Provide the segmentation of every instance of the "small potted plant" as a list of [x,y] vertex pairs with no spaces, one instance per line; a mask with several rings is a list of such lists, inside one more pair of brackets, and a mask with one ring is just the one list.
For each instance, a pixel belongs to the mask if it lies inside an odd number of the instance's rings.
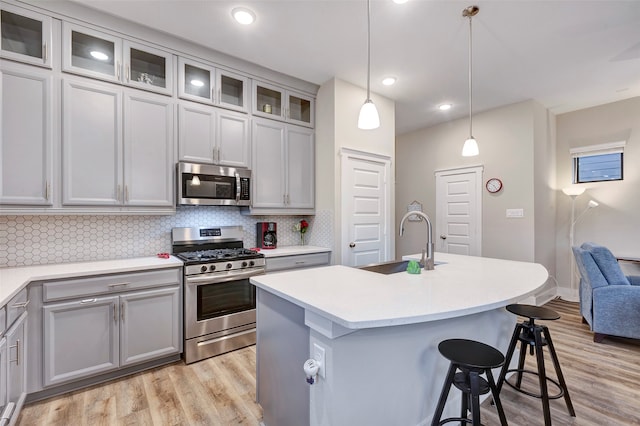
[[300,233],[300,244],[303,245],[305,244],[304,237],[306,232],[309,225],[309,224],[306,220],[302,219],[294,226],[294,229]]

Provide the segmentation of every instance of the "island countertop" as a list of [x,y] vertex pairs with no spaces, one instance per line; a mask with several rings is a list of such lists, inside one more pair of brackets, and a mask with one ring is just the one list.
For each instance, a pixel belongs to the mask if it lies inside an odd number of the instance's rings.
[[[457,317],[499,308],[518,301],[532,294],[544,285],[548,277],[548,272],[542,265],[533,263],[441,253],[435,253],[435,262],[446,262],[436,266],[434,271],[421,270],[421,274],[412,275],[405,272],[387,275],[339,265],[251,277],[251,282],[259,288],[278,296],[305,309],[306,315],[320,316],[347,329],[358,329],[418,323]],[[404,259],[419,259],[420,255],[410,255]]]

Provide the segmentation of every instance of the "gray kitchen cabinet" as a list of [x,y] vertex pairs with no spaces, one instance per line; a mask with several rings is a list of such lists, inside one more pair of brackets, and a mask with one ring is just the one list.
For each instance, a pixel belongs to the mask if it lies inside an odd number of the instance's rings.
[[65,78],[63,82],[63,205],[142,206],[170,206],[174,205],[173,186],[173,137],[174,105],[172,100],[161,96],[136,91],[98,82]]
[[253,88],[253,115],[284,121],[308,127],[314,127],[315,109],[315,100],[310,96],[267,83],[259,81],[254,81]]
[[233,167],[247,168],[250,164],[249,118],[244,114],[185,101],[181,101],[179,105],[179,156],[181,161],[215,164]]
[[49,68],[52,68],[52,56],[51,52],[52,42],[52,18],[36,12],[11,5],[2,3],[0,7],[0,28],[1,32],[0,57]]
[[150,290],[120,295],[120,367],[137,363],[162,356],[180,352],[181,346],[180,323],[181,316],[180,287],[170,287],[157,290]]
[[[3,413],[4,415],[7,408],[7,350],[6,337],[2,337],[0,340],[0,426],[2,424]],[[10,413],[6,413],[8,418],[10,415]],[[7,409],[12,410],[12,406]],[[4,329],[3,332],[4,335]]]
[[314,134],[312,129],[254,117],[252,133],[252,158],[253,188],[252,209],[286,209],[292,212],[307,213],[313,211],[315,204],[315,167]]
[[6,334],[6,361],[7,365],[6,376],[7,382],[6,386],[7,406],[14,404],[9,424],[15,424],[19,415],[19,411],[24,403],[26,396],[26,369],[27,335],[26,320],[27,314],[25,311],[9,329]]
[[79,74],[94,78],[127,85],[140,89],[159,93],[171,96],[174,92],[173,76],[174,58],[172,54],[159,49],[120,38],[116,36],[68,22],[63,22],[62,33],[62,65],[63,71]]
[[174,286],[155,290],[147,290],[114,296],[97,297],[61,303],[47,304],[43,307],[44,317],[44,385],[49,386],[72,381],[163,356],[181,352],[180,320],[181,316],[180,297],[180,286]]
[[248,96],[249,78],[232,72],[199,62],[180,57],[178,63],[179,77],[178,94],[180,98],[243,112],[248,112]]
[[53,132],[52,128],[53,90],[52,77],[49,71],[0,59],[0,204],[15,205],[47,206],[52,204],[52,183],[53,177],[52,154]]
[[48,386],[116,369],[119,362],[118,315],[118,296],[105,296],[43,306],[44,342],[44,385]]

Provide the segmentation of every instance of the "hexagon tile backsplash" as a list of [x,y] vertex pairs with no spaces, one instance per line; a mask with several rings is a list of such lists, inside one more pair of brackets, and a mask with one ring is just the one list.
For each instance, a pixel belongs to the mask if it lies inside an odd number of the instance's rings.
[[277,221],[278,246],[300,245],[300,237],[293,227],[303,218],[309,222],[309,228],[305,236],[305,244],[333,248],[332,210],[317,211],[315,216],[245,216],[235,209],[220,208],[180,207],[174,216],[0,216],[0,267],[8,267],[151,256],[161,252],[171,252],[171,229],[175,227],[206,226],[224,226],[241,225],[244,230],[244,247],[254,247],[256,243],[255,223],[262,221]]

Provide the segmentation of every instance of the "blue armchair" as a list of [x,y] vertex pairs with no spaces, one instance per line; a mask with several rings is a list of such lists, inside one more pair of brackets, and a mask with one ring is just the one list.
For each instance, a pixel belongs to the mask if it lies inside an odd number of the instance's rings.
[[580,310],[584,322],[588,323],[594,333],[594,342],[600,342],[608,335],[640,339],[640,276],[625,276],[612,253],[606,247],[591,243],[585,243],[578,247],[571,247],[581,276],[579,289],[580,297]]

